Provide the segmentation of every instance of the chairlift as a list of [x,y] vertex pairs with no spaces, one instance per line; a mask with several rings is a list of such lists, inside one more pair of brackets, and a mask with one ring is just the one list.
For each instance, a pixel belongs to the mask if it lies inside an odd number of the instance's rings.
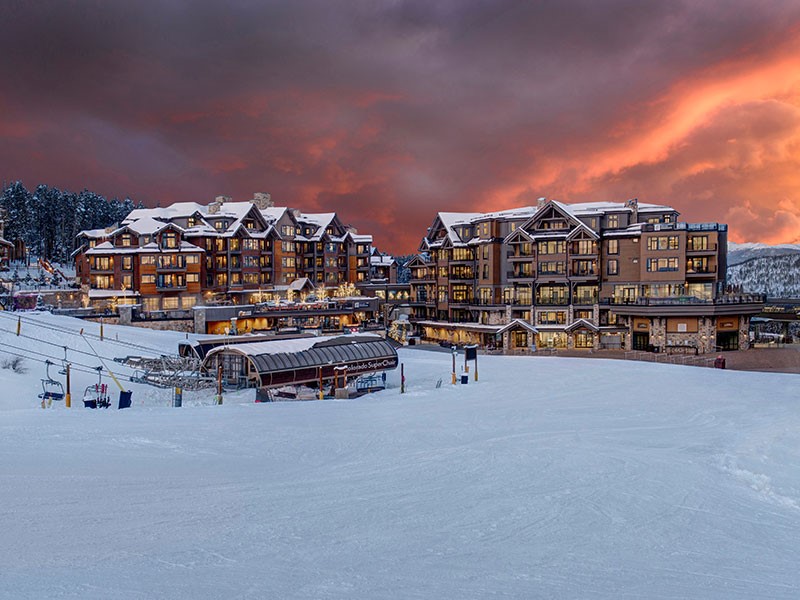
[[46,370],[46,378],[41,379],[42,388],[43,392],[37,396],[41,399],[42,409],[51,406],[53,401],[61,401],[65,397],[63,385],[58,381],[51,378],[49,371],[49,367],[55,364],[49,360],[45,360]]
[[98,383],[89,386],[85,389],[83,397],[84,407],[93,409],[100,408],[106,408],[110,407],[111,403],[108,393],[108,385],[102,382],[102,365],[95,368],[98,373]]

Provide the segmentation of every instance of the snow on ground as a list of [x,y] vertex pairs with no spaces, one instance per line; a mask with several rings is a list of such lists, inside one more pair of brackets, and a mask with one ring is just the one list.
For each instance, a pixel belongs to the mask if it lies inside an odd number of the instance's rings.
[[[42,410],[4,394],[0,404],[0,442],[0,598],[595,598],[796,598],[800,596],[800,424],[797,375],[753,373],[617,361],[539,357],[480,357],[480,382],[449,385],[450,355],[404,348],[408,393],[399,395],[397,371],[389,375],[390,390],[356,400],[253,404],[247,395],[214,407],[199,399],[195,406],[173,409],[153,399],[126,411]],[[21,379],[0,369],[0,385],[12,396],[27,393]],[[139,333],[149,343],[179,339],[181,334]]]

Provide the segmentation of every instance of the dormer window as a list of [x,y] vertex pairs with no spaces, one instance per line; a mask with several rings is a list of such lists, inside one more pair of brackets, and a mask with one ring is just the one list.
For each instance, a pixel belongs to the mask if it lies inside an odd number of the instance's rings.
[[612,229],[620,227],[619,226],[619,215],[609,215],[607,218],[607,227]]
[[132,236],[129,234],[123,234],[120,239],[121,239],[121,246],[126,247],[130,247],[132,244]]
[[167,249],[173,249],[178,247],[178,233],[169,231],[162,234],[161,243],[161,247]]

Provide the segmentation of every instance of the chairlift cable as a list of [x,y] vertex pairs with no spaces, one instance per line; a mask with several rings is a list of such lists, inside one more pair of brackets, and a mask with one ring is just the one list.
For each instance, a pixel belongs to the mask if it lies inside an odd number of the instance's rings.
[[[6,311],[0,311],[0,317],[4,317],[12,319],[19,319],[28,324],[60,333],[66,333],[72,335],[82,335],[77,331],[70,329],[37,322],[26,317],[23,319],[21,315],[17,314],[12,315]],[[163,351],[160,349],[121,340],[110,338],[106,335],[102,341],[156,353],[163,354]],[[88,336],[100,340],[100,335],[88,332],[84,332],[84,337]]]

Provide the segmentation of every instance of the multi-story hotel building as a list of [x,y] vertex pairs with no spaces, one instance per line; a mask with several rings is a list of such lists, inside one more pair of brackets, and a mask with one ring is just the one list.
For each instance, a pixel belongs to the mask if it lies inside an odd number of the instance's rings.
[[77,278],[86,290],[88,302],[98,302],[113,298],[120,303],[138,303],[147,311],[187,308],[216,299],[242,304],[258,302],[289,291],[327,288],[332,291],[342,284],[368,284],[370,279],[372,238],[344,225],[335,213],[305,214],[296,209],[274,206],[268,194],[257,193],[251,202],[232,202],[222,195],[207,205],[190,202],[176,203],[164,208],[138,209],[131,212],[119,227],[80,232],[75,254]]
[[637,202],[569,204],[541,199],[536,206],[489,213],[438,213],[420,247],[421,254],[410,262],[413,316],[425,338],[474,343],[502,345],[509,350],[542,347],[599,349],[604,348],[706,351],[746,347],[750,315],[760,312],[759,298],[726,293],[727,225],[715,223],[693,224],[678,221],[679,213],[671,207]]

